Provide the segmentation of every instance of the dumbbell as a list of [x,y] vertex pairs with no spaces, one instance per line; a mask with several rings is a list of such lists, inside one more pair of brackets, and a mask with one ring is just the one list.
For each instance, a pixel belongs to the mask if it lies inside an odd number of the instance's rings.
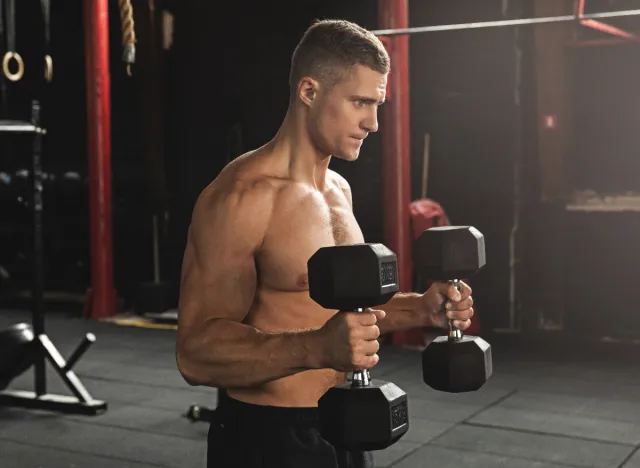
[[[480,337],[463,335],[462,331],[454,327],[450,320],[448,336],[437,337],[426,347],[422,354],[423,381],[435,390],[453,393],[476,391],[492,376],[492,357],[490,345]],[[414,247],[414,262],[418,271],[426,278],[436,281],[446,281],[460,289],[460,278],[468,278],[479,272],[484,266],[486,262],[484,236],[476,228],[469,226],[441,226],[428,229],[417,238]]]
[[[323,437],[333,445],[347,450],[368,451],[385,449],[400,439],[409,429],[407,394],[393,383],[379,380],[371,380],[369,370],[354,370],[350,383],[334,386],[321,397],[318,403],[320,430]],[[309,292],[312,299],[324,308],[348,312],[362,312],[365,308],[382,305],[390,300],[398,290],[397,259],[394,253],[382,244],[362,244],[320,248],[308,261]]]

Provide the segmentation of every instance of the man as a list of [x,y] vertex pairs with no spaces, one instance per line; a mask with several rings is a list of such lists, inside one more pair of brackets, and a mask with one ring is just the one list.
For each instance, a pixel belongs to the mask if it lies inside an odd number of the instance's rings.
[[[357,368],[371,369],[378,363],[379,334],[421,326],[446,326],[448,316],[460,330],[468,328],[473,313],[471,291],[465,284],[461,292],[437,282],[425,294],[398,294],[379,310],[341,314],[322,308],[309,297],[306,262],[320,247],[365,242],[353,214],[350,187],[342,177],[328,168],[332,156],[355,162],[365,137],[378,129],[377,109],[384,101],[390,59],[380,41],[373,34],[350,22],[333,20],[317,22],[308,29],[293,55],[290,77],[291,100],[283,124],[271,142],[232,161],[201,194],[196,202],[184,257],[180,300],[176,359],[180,371],[187,383],[225,389],[208,435],[208,467],[340,468],[374,466],[370,453],[349,453],[329,445],[319,434],[316,413],[318,400],[331,387],[345,382],[345,373]],[[442,305],[448,297],[446,317]]]

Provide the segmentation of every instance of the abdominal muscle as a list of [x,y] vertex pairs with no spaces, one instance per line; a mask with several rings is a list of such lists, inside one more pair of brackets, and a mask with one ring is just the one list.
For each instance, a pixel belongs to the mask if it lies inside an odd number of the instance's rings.
[[[334,313],[319,306],[309,296],[308,291],[285,292],[265,289],[258,291],[254,306],[243,322],[267,333],[302,331],[322,327]],[[240,389],[236,388],[227,390],[227,394],[232,398],[252,404],[288,407],[316,407],[320,398],[330,387],[346,382],[346,374],[332,369],[306,370],[305,371],[283,378],[269,382],[258,387]]]

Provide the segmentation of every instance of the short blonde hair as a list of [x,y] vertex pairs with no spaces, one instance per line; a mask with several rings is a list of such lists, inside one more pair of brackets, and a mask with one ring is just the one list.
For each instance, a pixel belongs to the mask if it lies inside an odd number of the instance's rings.
[[388,73],[390,69],[390,58],[382,42],[371,32],[354,23],[344,20],[316,20],[307,30],[294,51],[291,63],[289,82],[292,95],[294,95],[300,79],[305,76],[310,76],[324,84],[331,87],[345,78],[351,68],[360,64],[380,73]]

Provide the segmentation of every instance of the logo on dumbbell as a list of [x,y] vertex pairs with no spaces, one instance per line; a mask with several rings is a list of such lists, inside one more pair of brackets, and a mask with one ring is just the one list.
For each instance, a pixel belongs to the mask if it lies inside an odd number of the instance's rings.
[[381,264],[380,271],[381,282],[383,286],[391,285],[396,284],[397,280],[397,262],[386,262]]
[[394,429],[402,426],[408,422],[408,410],[406,401],[402,401],[401,403],[392,408],[392,426]]

